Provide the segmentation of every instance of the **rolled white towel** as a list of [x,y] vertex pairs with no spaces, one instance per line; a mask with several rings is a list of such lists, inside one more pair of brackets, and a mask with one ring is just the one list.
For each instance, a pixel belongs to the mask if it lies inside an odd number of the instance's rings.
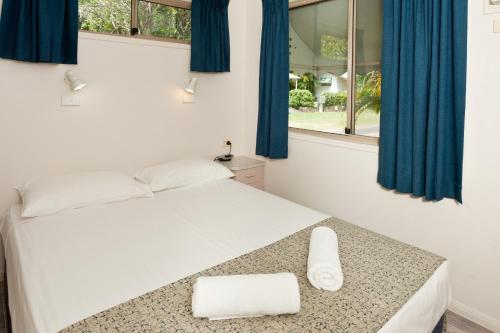
[[343,284],[343,275],[338,250],[338,241],[336,233],[331,229],[327,227],[317,227],[311,232],[308,260],[307,276],[311,284],[316,288],[331,291],[335,291],[341,288]]
[[291,273],[280,273],[274,274],[239,275],[229,276],[203,277],[198,278],[193,288],[192,305],[193,316],[199,318],[208,318],[212,320],[253,317],[258,317],[268,315],[293,314],[300,312],[300,294],[298,282],[296,276]]

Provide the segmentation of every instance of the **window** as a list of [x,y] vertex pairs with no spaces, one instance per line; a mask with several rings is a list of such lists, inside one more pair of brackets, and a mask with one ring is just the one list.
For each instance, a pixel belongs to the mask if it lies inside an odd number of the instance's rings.
[[382,0],[290,0],[290,63],[291,67],[289,109],[290,127],[320,132],[379,137],[381,78],[382,11]]
[[137,0],[79,0],[80,30],[102,33],[121,35],[133,35],[189,42],[191,39],[191,23],[190,2],[183,0],[153,0],[149,1]]
[[131,28],[131,5],[130,0],[79,0],[79,26],[80,30],[102,33],[116,34],[121,35],[129,35]]
[[179,8],[143,1],[139,1],[138,14],[138,35],[150,36],[187,41],[191,41],[191,14],[189,9]]

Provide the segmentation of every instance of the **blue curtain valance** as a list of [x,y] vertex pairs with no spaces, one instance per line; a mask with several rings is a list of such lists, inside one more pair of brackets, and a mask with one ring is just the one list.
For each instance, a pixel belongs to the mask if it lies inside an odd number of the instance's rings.
[[35,62],[73,64],[77,64],[78,24],[78,0],[3,0],[2,12],[0,22],[0,57],[8,59],[30,62]]
[[466,77],[467,33],[467,0],[420,0],[416,1],[396,0],[384,0],[384,30],[382,76],[382,96],[379,171],[378,182],[385,187],[434,201],[450,198],[462,203],[462,175]]
[[196,72],[230,72],[230,40],[229,35],[228,10],[229,0],[193,0],[191,9],[192,25],[191,56],[191,71]]

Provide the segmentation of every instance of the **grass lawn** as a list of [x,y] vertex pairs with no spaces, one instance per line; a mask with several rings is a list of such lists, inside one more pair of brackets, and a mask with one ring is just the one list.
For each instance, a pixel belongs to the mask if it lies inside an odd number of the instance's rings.
[[[328,132],[343,132],[346,126],[347,112],[313,112],[309,113],[305,112],[295,112],[289,114],[289,126],[291,127]],[[376,126],[379,124],[380,116],[371,110],[367,110],[360,115],[357,121],[357,128]]]

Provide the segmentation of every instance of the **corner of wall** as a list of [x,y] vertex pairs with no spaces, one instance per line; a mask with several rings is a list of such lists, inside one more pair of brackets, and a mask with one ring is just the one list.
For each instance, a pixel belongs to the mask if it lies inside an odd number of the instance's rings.
[[261,1],[256,1],[246,1],[247,6],[246,11],[246,48],[245,52],[246,58],[244,91],[245,90],[243,123],[244,153],[249,156],[255,156],[255,144],[258,109],[259,68],[260,58],[260,43],[262,15]]

